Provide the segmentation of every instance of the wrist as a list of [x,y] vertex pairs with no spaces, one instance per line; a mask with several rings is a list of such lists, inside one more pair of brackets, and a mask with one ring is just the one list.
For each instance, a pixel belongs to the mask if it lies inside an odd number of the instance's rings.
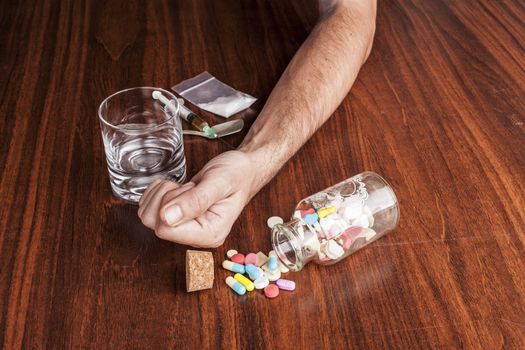
[[272,152],[268,146],[268,145],[257,144],[251,142],[247,143],[243,143],[236,149],[240,152],[248,159],[249,167],[247,171],[251,176],[249,195],[250,199],[262,189],[276,174],[280,167],[277,158],[279,157],[272,158]]

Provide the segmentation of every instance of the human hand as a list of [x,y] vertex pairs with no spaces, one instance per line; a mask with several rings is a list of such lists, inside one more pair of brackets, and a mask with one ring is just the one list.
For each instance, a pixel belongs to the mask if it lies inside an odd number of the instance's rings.
[[158,180],[149,186],[140,200],[138,214],[144,225],[154,230],[158,238],[196,247],[218,247],[223,243],[230,231],[233,224],[247,203],[255,193],[254,187],[255,179],[257,175],[250,157],[241,151],[231,151],[220,154],[207,163],[200,172],[193,177],[191,181],[183,185],[167,180]]

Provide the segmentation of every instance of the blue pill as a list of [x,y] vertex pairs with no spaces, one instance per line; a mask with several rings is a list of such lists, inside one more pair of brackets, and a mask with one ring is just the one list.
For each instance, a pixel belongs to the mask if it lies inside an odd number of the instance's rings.
[[224,260],[222,265],[223,267],[224,268],[230,271],[237,273],[243,274],[245,273],[245,269],[244,265],[240,264],[234,263],[228,260]]
[[239,295],[244,295],[246,292],[246,288],[240,283],[230,276],[229,275],[226,279],[226,284]]
[[303,219],[308,225],[312,225],[318,222],[319,218],[317,213],[312,213],[314,214],[309,214],[304,217]]
[[239,264],[234,264],[233,269],[232,267],[232,272],[239,273],[243,274],[245,271],[245,267],[243,265]]
[[277,269],[278,267],[278,262],[276,257],[275,256],[271,256],[268,261],[267,264],[269,269],[272,270],[272,271]]
[[246,265],[245,269],[251,279],[253,280],[257,279],[260,275],[260,271],[256,266],[252,264],[247,264],[249,265]]

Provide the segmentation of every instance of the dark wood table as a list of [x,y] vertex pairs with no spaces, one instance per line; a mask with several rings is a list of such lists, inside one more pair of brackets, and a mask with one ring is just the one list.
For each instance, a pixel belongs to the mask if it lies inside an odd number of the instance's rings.
[[[289,277],[297,282],[297,290],[270,301],[258,292],[239,298],[223,283],[227,271],[217,268],[214,289],[187,294],[184,289],[184,247],[160,240],[137,219],[137,207],[115,200],[110,189],[96,111],[101,100],[110,93],[127,87],[149,85],[167,88],[206,69],[228,84],[261,98],[254,108],[237,116],[251,123],[291,57],[316,23],[316,1],[119,1],[3,1],[0,7],[0,131],[0,347],[11,348],[355,348],[525,348],[525,24],[525,7],[522,1],[379,0],[375,46],[352,91],[334,115],[244,210],[224,245],[213,252],[217,266],[231,247],[243,252],[271,249],[266,220],[270,215],[290,216],[297,200],[362,171],[374,170],[390,181],[400,200],[402,217],[398,229],[337,265],[325,268],[312,264]],[[186,137],[185,143],[189,175],[195,174],[209,159],[241,143],[242,134],[217,141]],[[214,123],[221,120],[208,114],[205,118]]]

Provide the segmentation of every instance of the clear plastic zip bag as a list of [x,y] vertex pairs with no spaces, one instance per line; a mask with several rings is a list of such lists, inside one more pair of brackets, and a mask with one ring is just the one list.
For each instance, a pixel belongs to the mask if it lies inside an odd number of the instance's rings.
[[228,85],[222,82],[206,71],[194,77],[183,81],[171,88],[186,100],[202,109],[220,116],[227,118],[251,106],[257,99],[250,95],[234,89]]

